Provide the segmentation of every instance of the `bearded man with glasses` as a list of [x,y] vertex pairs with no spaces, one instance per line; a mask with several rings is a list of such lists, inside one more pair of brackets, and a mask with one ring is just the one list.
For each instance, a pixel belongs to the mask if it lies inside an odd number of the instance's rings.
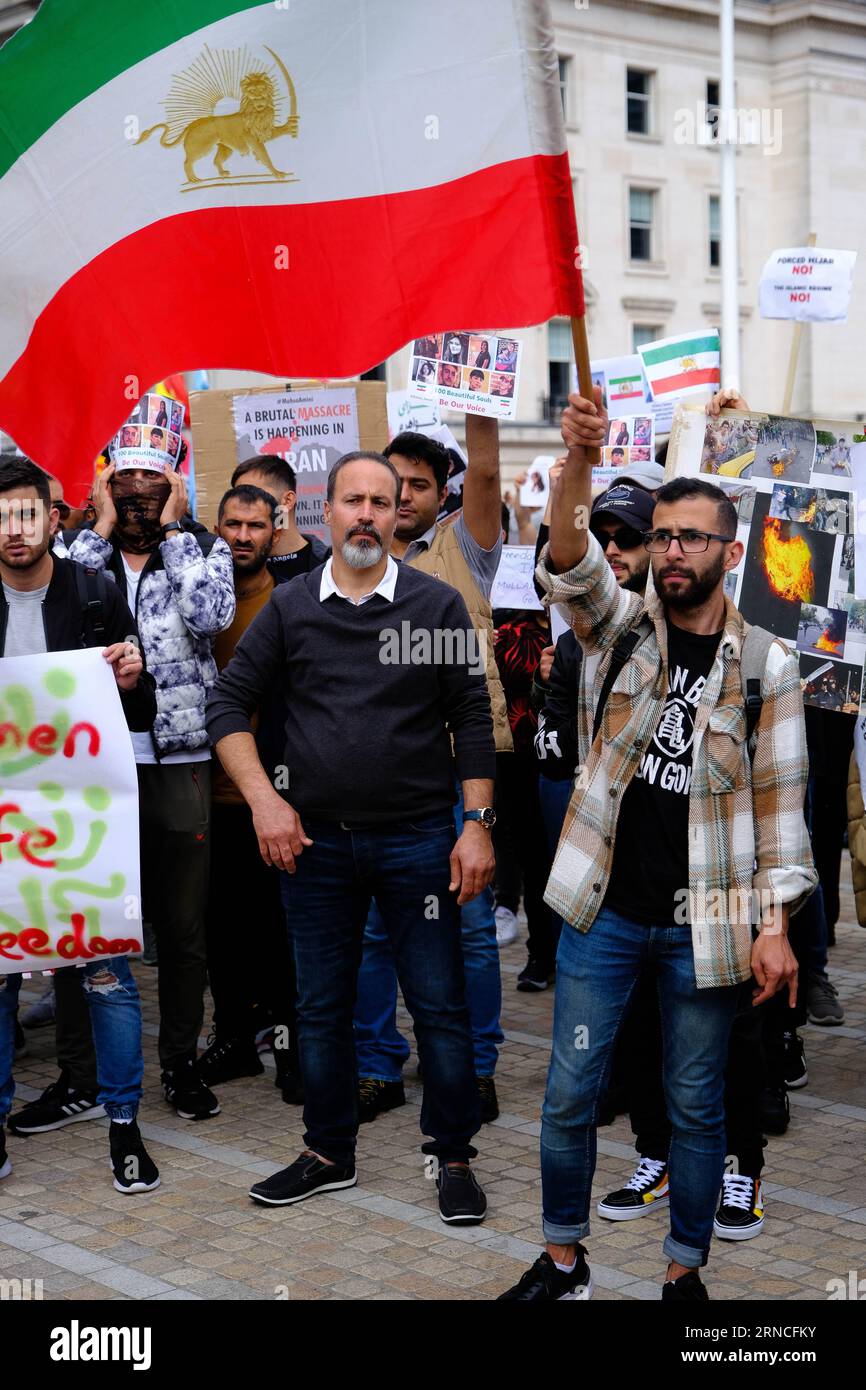
[[[587,1300],[593,1289],[585,1252],[600,1096],[604,1096],[615,1039],[643,968],[655,966],[663,1037],[663,1078],[672,1133],[669,1160],[671,1230],[662,1247],[668,1260],[662,1299],[701,1302],[709,1297],[698,1272],[707,1262],[726,1151],[724,1076],[729,1037],[742,990],[755,977],[754,1005],[788,985],[792,1006],[796,1000],[797,964],[787,940],[788,916],[801,906],[817,883],[803,812],[808,766],[798,662],[781,641],[767,637],[760,688],[762,703],[750,753],[741,662],[748,626],[724,592],[724,578],[743,558],[735,510],[726,493],[702,478],[677,478],[660,488],[644,545],[650,556],[653,583],[643,597],[618,583],[594,534],[578,523],[589,515],[592,459],[605,434],[599,405],[573,394],[561,420],[568,456],[553,495],[550,538],[535,572],[549,602],[567,603],[583,654],[577,710],[578,773],[544,900],[565,919],[558,951],[553,1048],[542,1117],[541,1162],[545,1251],[504,1298],[511,1301]],[[753,940],[752,907],[758,906]]]

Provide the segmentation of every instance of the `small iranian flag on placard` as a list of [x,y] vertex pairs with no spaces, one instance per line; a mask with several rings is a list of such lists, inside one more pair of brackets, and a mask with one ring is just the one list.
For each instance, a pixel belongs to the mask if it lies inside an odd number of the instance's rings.
[[712,393],[720,388],[720,342],[717,330],[705,333],[685,335],[656,341],[639,347],[639,351],[653,399],[662,400]]
[[638,371],[633,375],[617,377],[608,377],[608,407],[613,408],[625,401],[632,400],[644,400],[644,390],[642,374]]

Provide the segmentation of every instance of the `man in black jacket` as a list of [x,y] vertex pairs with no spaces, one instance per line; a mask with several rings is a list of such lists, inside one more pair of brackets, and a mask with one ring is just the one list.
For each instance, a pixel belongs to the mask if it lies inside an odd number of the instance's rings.
[[[113,671],[129,728],[148,729],[157,711],[153,683],[145,673],[133,617],[116,586],[93,582],[72,563],[50,554],[51,527],[58,519],[51,506],[48,476],[28,459],[15,459],[0,468],[0,654],[5,658],[104,645],[103,655]],[[109,1142],[115,1189],[126,1194],[150,1190],[159,1185],[159,1173],[144,1147],[135,1119],[142,1092],[141,1008],[137,988],[125,957],[109,957],[55,972],[56,989],[88,1005],[96,1049],[96,1086],[77,1089],[68,1071],[35,1102],[9,1121],[10,1132],[21,1134],[44,1132],[75,1121],[107,1114],[111,1120]],[[0,975],[0,1178],[11,1173],[2,1126],[13,1099],[14,1026],[21,975]]]

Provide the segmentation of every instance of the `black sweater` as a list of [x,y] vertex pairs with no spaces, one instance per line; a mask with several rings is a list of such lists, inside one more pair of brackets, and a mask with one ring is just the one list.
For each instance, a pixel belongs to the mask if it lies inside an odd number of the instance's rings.
[[[220,675],[208,701],[206,723],[213,744],[232,732],[250,732],[250,716],[267,692],[281,691],[284,703],[285,762],[289,776],[286,798],[304,817],[374,824],[419,817],[452,807],[456,799],[455,780],[495,777],[495,748],[489,698],[483,669],[470,669],[475,649],[474,631],[463,599],[451,586],[401,564],[392,603],[378,594],[357,606],[333,594],[323,604],[319,598],[323,565],[278,587],[238,643],[234,657]],[[445,642],[439,661],[411,662],[412,634],[457,633],[454,643]],[[389,655],[389,632],[399,639],[399,663],[380,659]]]

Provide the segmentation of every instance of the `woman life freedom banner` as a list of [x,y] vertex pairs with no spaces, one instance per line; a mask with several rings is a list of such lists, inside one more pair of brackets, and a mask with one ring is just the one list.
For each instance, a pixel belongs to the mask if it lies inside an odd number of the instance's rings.
[[97,648],[0,659],[0,975],[48,969],[141,951],[138,789],[132,745],[112,671]]

